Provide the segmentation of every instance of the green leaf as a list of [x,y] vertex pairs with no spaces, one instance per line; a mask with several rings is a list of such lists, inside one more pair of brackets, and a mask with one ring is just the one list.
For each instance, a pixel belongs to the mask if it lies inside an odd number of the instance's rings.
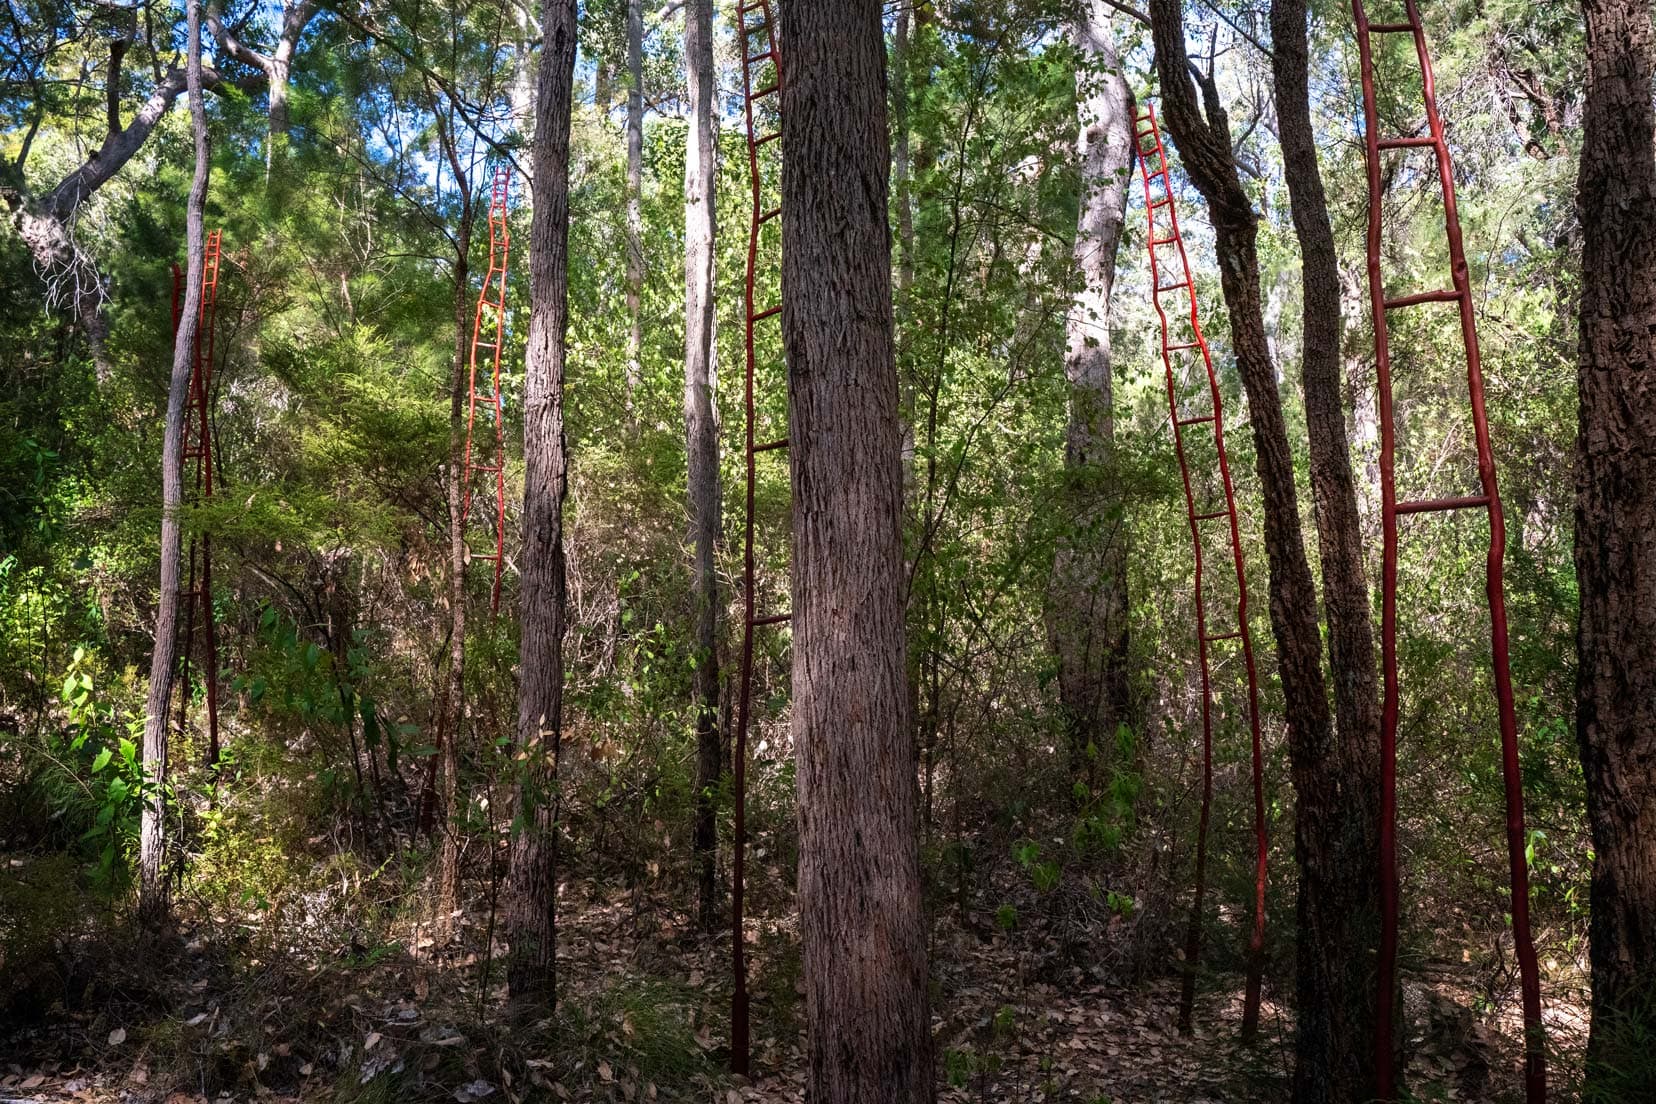
[[105,747],[99,751],[92,764],[91,768],[92,774],[97,774],[105,768],[111,760],[113,753],[112,748]]

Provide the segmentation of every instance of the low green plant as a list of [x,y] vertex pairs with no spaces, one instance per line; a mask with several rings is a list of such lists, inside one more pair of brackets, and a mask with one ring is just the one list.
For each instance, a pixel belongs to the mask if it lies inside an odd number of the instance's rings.
[[76,812],[89,823],[79,840],[94,859],[93,880],[103,891],[112,892],[125,882],[129,857],[136,845],[141,809],[152,789],[139,755],[144,723],[142,716],[126,716],[112,701],[98,693],[94,658],[84,647],[76,647],[59,692],[68,729],[46,738],[46,760],[80,788],[63,812]]

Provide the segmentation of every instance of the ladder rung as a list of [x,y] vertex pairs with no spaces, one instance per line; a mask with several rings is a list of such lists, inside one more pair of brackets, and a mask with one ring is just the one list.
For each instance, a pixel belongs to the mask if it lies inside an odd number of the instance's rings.
[[1173,198],[1170,194],[1157,200],[1152,200],[1149,205],[1150,209],[1167,206],[1172,203]]
[[467,549],[468,560],[500,560],[500,553],[485,553],[477,552]]
[[751,451],[756,454],[763,452],[772,451],[788,447],[789,439],[785,437],[777,440],[753,446]]
[[793,618],[791,612],[752,619],[749,623],[752,626],[757,627],[788,622]]
[[1416,31],[1414,24],[1407,22],[1400,23],[1369,23],[1368,30],[1372,33],[1396,33],[1405,32],[1412,33]]
[[1436,138],[1430,135],[1379,139],[1377,143],[1378,149],[1383,150],[1406,148],[1431,147],[1437,144]]
[[782,212],[782,208],[779,206],[761,214],[758,221],[761,225],[779,216]]
[[1167,346],[1166,348],[1169,352],[1186,350],[1200,347],[1200,344],[1196,342],[1188,342]]
[[1195,417],[1178,419],[1176,424],[1181,427],[1211,422],[1215,421],[1215,416],[1211,414]]
[[1155,290],[1158,294],[1190,287],[1188,280],[1166,285],[1158,285]]
[[747,57],[746,62],[750,65],[754,63],[774,56],[771,50],[767,50],[761,53]]
[[1243,635],[1240,630],[1230,632],[1221,634],[1210,634],[1203,639],[1208,642],[1214,642],[1239,638]]
[[1393,508],[1394,514],[1410,514],[1464,509],[1489,506],[1489,499],[1484,496],[1463,496],[1437,499],[1415,500],[1396,503]]
[[493,473],[503,471],[503,466],[497,465],[493,466],[477,465],[472,465],[470,470],[474,472],[482,472]]
[[781,313],[782,308],[780,304],[756,314],[750,315],[749,322],[757,322]]
[[1153,246],[1167,245],[1176,243],[1179,240],[1176,235],[1164,238],[1153,238],[1150,243]]
[[779,84],[773,83],[753,93],[750,97],[750,100],[757,100],[775,93],[779,90]]
[[1434,302],[1451,302],[1458,301],[1462,295],[1460,291],[1452,289],[1444,289],[1413,294],[1384,300],[1383,304],[1386,310]]
[[1195,515],[1195,520],[1200,521],[1211,520],[1229,516],[1228,510],[1219,510]]
[[761,147],[781,137],[781,132],[779,131],[760,137],[752,143],[756,148]]

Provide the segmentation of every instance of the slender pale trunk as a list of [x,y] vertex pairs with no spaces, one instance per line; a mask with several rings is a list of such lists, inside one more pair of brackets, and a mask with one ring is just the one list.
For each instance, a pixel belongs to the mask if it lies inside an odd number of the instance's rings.
[[1308,431],[1312,488],[1326,606],[1338,738],[1327,741],[1303,740],[1291,728],[1289,747],[1296,796],[1296,857],[1298,869],[1295,1104],[1326,1104],[1371,1098],[1376,1092],[1373,1046],[1375,970],[1370,949],[1377,945],[1379,928],[1379,709],[1372,624],[1361,527],[1341,389],[1341,289],[1338,258],[1318,162],[1309,101],[1308,5],[1305,0],[1273,0],[1271,11],[1274,74],[1280,142],[1302,262],[1302,379]]
[[469,262],[472,213],[467,180],[461,175],[456,184],[465,198],[457,234],[453,301],[455,337],[450,386],[450,429],[447,480],[449,555],[448,591],[450,640],[441,701],[438,740],[440,758],[442,819],[435,929],[439,943],[447,942],[454,932],[454,915],[459,908],[460,870],[458,751],[465,716],[464,689],[465,639],[467,620],[465,575],[467,554],[464,508],[470,329],[472,325]]
[[[915,239],[911,179],[910,100],[908,86],[908,68],[911,45],[911,13],[908,4],[901,4],[897,14],[891,64],[893,119],[893,177],[898,219],[898,241],[897,292],[899,300],[906,296],[913,283]],[[910,440],[906,453],[913,451]]]
[[626,300],[630,326],[627,346],[626,375],[626,399],[629,415],[633,409],[642,378],[642,354],[643,334],[642,301],[645,262],[643,244],[642,193],[643,129],[643,39],[642,0],[627,0],[626,20],[628,84],[626,127]]
[[504,932],[510,945],[506,979],[513,998],[527,1013],[537,1011],[539,996],[550,1006],[555,998],[556,910],[556,836],[563,677],[562,642],[565,626],[565,568],[562,511],[568,483],[563,407],[567,331],[569,176],[572,86],[576,46],[576,0],[541,0],[542,52],[537,76],[535,128],[531,154],[533,213],[529,249],[531,311],[526,353],[524,543],[521,554],[520,669],[516,738],[521,773],[516,788],[517,824],[512,841],[502,907]]
[[1587,1062],[1587,1093],[1593,1100],[1647,1100],[1654,1066],[1649,1044],[1656,1035],[1656,399],[1656,189],[1656,156],[1651,91],[1656,65],[1656,40],[1648,0],[1583,0],[1587,31],[1587,85],[1578,200],[1583,246],[1578,384],[1580,401],[1576,469],[1575,560],[1582,606],[1578,635],[1577,733],[1593,839],[1590,948],[1593,1015]]
[[714,301],[715,185],[713,0],[687,0],[685,11],[685,49],[688,96],[691,115],[685,167],[685,247],[686,327],[684,403],[688,468],[687,493],[693,554],[692,597],[696,659],[694,681],[697,764],[693,843],[698,863],[698,919],[703,930],[716,930],[720,920],[717,882],[715,796],[722,772],[718,658],[719,594],[715,552],[721,521],[719,470],[719,435],[713,355]]
[[917,765],[906,688],[899,398],[894,355],[885,59],[880,0],[820,0],[782,6],[784,55],[783,328],[788,365],[793,516],[793,733],[797,759],[799,840],[798,889],[806,991],[807,1095],[818,1104],[921,1104],[934,1098],[926,945],[918,845]]
[[1077,780],[1091,778],[1089,765],[1113,746],[1116,727],[1128,721],[1127,636],[1127,536],[1122,501],[1112,479],[1115,459],[1110,326],[1112,293],[1132,158],[1133,97],[1123,76],[1105,3],[1089,0],[1082,16],[1072,23],[1070,33],[1077,56],[1078,159],[1082,186],[1073,256],[1079,279],[1067,321],[1065,370],[1069,388],[1062,515],[1067,525],[1059,537],[1046,601],[1047,636],[1059,666],[1059,686],[1071,772]]
[[186,210],[187,246],[186,293],[174,346],[162,454],[162,509],[158,606],[142,751],[147,790],[141,813],[139,867],[139,909],[142,919],[155,926],[164,923],[170,912],[165,866],[165,789],[168,779],[168,710],[174,674],[180,584],[183,423],[199,317],[205,252],[204,213],[210,166],[201,66],[201,0],[186,0],[188,31],[187,90],[194,139],[195,167]]

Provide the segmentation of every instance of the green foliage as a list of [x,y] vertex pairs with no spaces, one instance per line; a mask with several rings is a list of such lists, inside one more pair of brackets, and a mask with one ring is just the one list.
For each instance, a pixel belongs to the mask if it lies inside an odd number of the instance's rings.
[[36,756],[35,784],[52,809],[52,816],[79,833],[75,849],[92,860],[92,884],[107,895],[125,887],[129,860],[135,851],[141,810],[154,788],[138,757],[144,729],[142,716],[126,713],[117,701],[98,691],[94,675],[97,664],[87,650],[77,646],[59,692],[67,728],[46,734]]

